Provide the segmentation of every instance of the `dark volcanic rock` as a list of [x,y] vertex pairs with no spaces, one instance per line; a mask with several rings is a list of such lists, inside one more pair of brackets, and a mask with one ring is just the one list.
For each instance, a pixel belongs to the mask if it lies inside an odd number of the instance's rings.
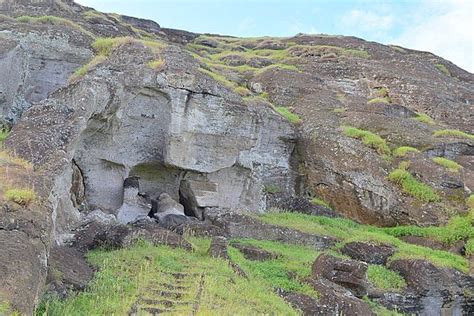
[[[415,296],[418,303],[416,307],[412,310],[406,310],[409,312],[423,313],[429,315],[434,315],[447,313],[455,315],[462,314],[469,315],[474,313],[474,278],[453,269],[443,268],[439,268],[427,261],[418,259],[416,260],[403,259],[390,262],[390,268],[401,274],[407,282],[408,290]],[[404,306],[402,304],[399,309],[403,310]]]
[[265,250],[253,245],[251,245],[240,243],[232,243],[231,245],[236,248],[243,254],[245,258],[249,260],[262,261],[270,260],[279,258],[278,257],[278,255],[274,253]]
[[229,257],[227,252],[228,242],[226,238],[221,236],[217,237],[212,238],[211,243],[209,250],[209,253],[211,257],[224,259],[229,260]]
[[352,242],[344,245],[344,246],[341,250],[342,253],[356,260],[362,261],[371,264],[378,264],[385,265],[389,257],[390,257],[394,254],[396,249],[393,246],[381,244],[381,245],[376,244],[372,244],[360,242]]
[[317,279],[324,278],[348,289],[357,297],[362,297],[366,295],[368,290],[367,273],[367,264],[365,263],[353,260],[341,259],[325,254],[321,254],[315,261],[312,266],[312,278]]
[[308,246],[317,249],[326,249],[332,246],[336,243],[336,239],[326,236],[321,236],[304,233],[300,231],[284,227],[274,225],[266,224],[256,219],[249,216],[232,213],[228,213],[226,214],[218,215],[211,219],[211,222],[215,225],[222,228],[228,237],[233,238],[251,238],[259,240],[271,240],[296,244]]
[[330,315],[335,312],[335,308],[327,305],[321,304],[317,299],[307,295],[299,293],[295,293],[280,291],[277,293],[294,308],[300,310],[304,316],[319,315]]
[[[356,297],[348,290],[341,286],[323,278],[319,279],[312,279],[307,282],[320,294],[318,300],[321,305],[325,307],[323,311],[325,315],[332,315],[330,314],[339,315],[341,314],[346,315],[363,316],[376,315],[371,310],[367,303]],[[331,312],[326,313],[327,309]]]
[[315,205],[313,204],[305,198],[293,196],[283,193],[274,193],[268,195],[267,202],[267,208],[276,208],[285,210],[289,211],[298,212],[310,215],[318,215],[323,216],[334,217],[338,216],[334,211],[326,207],[319,205]]
[[69,291],[77,291],[85,289],[86,286],[93,276],[93,271],[84,258],[84,254],[73,248],[62,246],[56,246],[51,249],[49,258],[47,283],[49,283],[49,292],[53,292],[63,298],[67,296]]

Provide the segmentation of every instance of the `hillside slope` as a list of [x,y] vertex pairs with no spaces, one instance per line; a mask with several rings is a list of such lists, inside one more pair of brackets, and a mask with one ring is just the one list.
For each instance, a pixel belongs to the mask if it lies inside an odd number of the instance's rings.
[[[421,310],[437,309],[441,300],[453,308],[470,310],[470,296],[457,290],[464,284],[472,285],[467,258],[472,254],[472,191],[474,187],[474,75],[433,54],[341,36],[299,34],[289,38],[240,38],[167,29],[154,22],[132,17],[102,13],[67,0],[1,0],[0,7],[0,139],[4,148],[0,156],[0,202],[0,297],[22,312],[31,313],[55,272],[50,270],[57,246],[73,245],[92,222],[101,224],[89,237],[95,241],[119,238],[108,230],[131,230],[127,245],[139,237],[155,240],[163,231],[134,225],[144,220],[183,235],[188,225],[205,236],[224,236],[235,241],[251,231],[250,239],[297,240],[299,244],[341,252],[340,245],[354,241],[334,229],[363,235],[356,226],[363,224],[397,228],[361,227],[378,232],[363,242],[387,243],[404,254],[397,264],[385,264],[405,277],[409,291],[391,301],[370,297],[380,304],[407,312],[426,295],[436,298],[434,305],[420,305]],[[275,208],[304,213],[311,217],[286,218],[276,215],[258,218],[269,225],[259,233],[251,229],[260,226],[238,213],[263,213]],[[428,274],[436,270],[440,287],[430,283],[421,289],[410,283],[409,267],[420,263]],[[285,311],[288,307],[274,292],[291,302],[291,290],[271,283],[265,290]],[[310,280],[299,280],[300,286],[313,288],[304,295],[332,288],[315,273]],[[308,228],[316,216],[326,216],[316,227]],[[451,287],[453,299],[438,294]],[[213,219],[215,213],[231,218],[220,222]],[[245,269],[246,263],[237,255],[232,258]],[[368,307],[357,297],[363,311]],[[264,312],[268,302],[259,301]],[[53,302],[61,312],[63,303]]]

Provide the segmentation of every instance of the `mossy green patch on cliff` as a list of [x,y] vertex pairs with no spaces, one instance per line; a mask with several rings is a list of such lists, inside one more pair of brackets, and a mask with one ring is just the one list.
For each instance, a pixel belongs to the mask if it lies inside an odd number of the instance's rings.
[[342,126],[343,131],[346,136],[353,138],[360,139],[366,145],[376,150],[380,154],[390,155],[390,149],[387,144],[385,140],[378,135],[369,131],[364,130],[353,127],[347,126]]
[[282,107],[275,107],[275,110],[292,124],[300,124],[301,122],[301,118],[296,114],[292,112],[289,108],[281,106]]
[[451,129],[446,129],[444,130],[439,130],[435,131],[433,135],[436,137],[445,137],[464,138],[474,140],[474,135],[462,131]]
[[405,289],[407,285],[403,277],[396,272],[385,267],[381,265],[374,265],[372,264],[368,266],[367,277],[370,283],[375,287],[382,290],[387,291],[401,292]]
[[17,22],[33,24],[36,23],[40,24],[61,25],[67,26],[76,29],[85,34],[91,37],[95,37],[94,34],[85,29],[80,25],[70,20],[61,17],[53,16],[41,16],[37,17],[27,16],[21,16],[16,18]]
[[396,148],[393,152],[393,156],[398,157],[405,157],[409,152],[418,153],[419,151],[419,150],[413,147],[409,146],[403,146]]
[[315,205],[319,205],[327,208],[332,209],[329,203],[325,201],[322,199],[316,197],[312,199],[311,198],[310,202]]
[[[249,274],[247,279],[236,274],[225,260],[211,258],[207,253],[210,241],[206,239],[189,238],[196,249],[192,252],[163,246],[153,246],[147,243],[139,243],[129,248],[111,251],[95,250],[89,253],[88,258],[98,269],[94,279],[85,291],[73,295],[64,300],[57,298],[45,298],[36,315],[119,315],[128,314],[134,304],[146,298],[155,299],[154,308],[167,310],[166,303],[171,297],[162,296],[163,291],[170,292],[178,284],[173,274],[180,273],[180,284],[185,286],[177,292],[179,296],[176,301],[179,307],[179,314],[193,314],[193,310],[197,308],[196,314],[234,315],[239,314],[247,315],[266,314],[299,315],[274,292],[270,282],[257,274]],[[196,297],[200,298],[196,306]],[[277,278],[274,274],[272,280]]]
[[31,189],[25,189],[11,188],[13,189],[8,189],[4,194],[5,199],[16,203],[23,206],[27,206],[33,202],[36,198],[36,193]]
[[2,148],[3,144],[3,143],[8,136],[9,135],[9,131],[5,129],[0,129],[0,149]]
[[448,76],[452,75],[451,74],[447,67],[445,65],[438,63],[434,65],[436,66],[435,67],[444,74]]
[[397,184],[402,188],[404,192],[415,198],[424,202],[435,202],[440,200],[440,198],[436,192],[429,186],[418,180],[407,170],[403,168],[397,168],[390,173],[388,177],[389,180]]
[[431,117],[426,114],[422,113],[417,113],[417,115],[414,119],[420,122],[431,125],[435,123],[435,122]]
[[446,158],[442,157],[436,157],[432,159],[435,163],[444,167],[450,171],[453,172],[459,172],[462,168],[463,167],[456,162]]
[[[373,226],[359,224],[348,219],[309,215],[298,213],[275,210],[258,216],[258,218],[264,222],[280,226],[288,227],[312,234],[331,236],[341,240],[339,246],[355,241],[383,243],[395,246],[397,250],[391,260],[404,258],[421,259],[427,260],[438,266],[454,268],[464,272],[468,270],[469,265],[467,259],[446,251],[436,250],[407,243],[397,238],[396,233],[388,228],[381,228]],[[465,224],[457,223],[444,227],[418,227],[419,230],[427,232],[437,229],[447,236],[455,225],[459,225],[455,234],[459,236],[464,235],[468,232]]]

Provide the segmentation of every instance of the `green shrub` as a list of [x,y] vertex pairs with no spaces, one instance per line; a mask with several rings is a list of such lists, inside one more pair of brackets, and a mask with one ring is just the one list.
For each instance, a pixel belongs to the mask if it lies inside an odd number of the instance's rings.
[[438,63],[434,65],[436,66],[435,67],[443,73],[448,76],[452,75],[450,73],[450,72],[445,65]]
[[360,139],[366,145],[376,150],[380,154],[390,154],[390,149],[387,144],[385,140],[376,134],[371,132],[353,127],[343,126],[343,131],[346,136],[353,138]]
[[418,153],[419,151],[419,150],[413,147],[409,146],[402,146],[397,148],[393,151],[393,155],[396,157],[404,157],[410,152]]
[[36,195],[34,191],[30,189],[10,189],[5,192],[4,197],[8,200],[16,203],[23,206],[27,206],[33,202],[36,198]]
[[469,238],[465,244],[465,252],[467,256],[471,256],[474,255],[474,238]]
[[474,140],[474,135],[464,132],[457,130],[450,129],[447,129],[443,130],[439,130],[435,131],[433,135],[436,137],[450,137],[461,138],[465,138],[469,139]]
[[157,59],[157,60],[150,61],[148,64],[149,68],[159,71],[160,70],[162,70],[165,64],[165,61],[161,59]]
[[7,137],[8,137],[9,133],[6,129],[0,129],[0,148]]
[[389,104],[391,102],[388,98],[384,97],[376,97],[371,99],[366,103],[370,104],[379,103]]
[[406,283],[402,276],[401,276],[396,272],[385,267],[380,265],[372,265],[372,264],[368,266],[367,275],[369,282],[374,286],[379,289],[387,291],[392,291],[399,292],[403,291],[406,287]]
[[315,205],[319,205],[327,208],[332,209],[332,208],[329,203],[319,198],[316,197],[312,199],[311,200],[310,202]]
[[344,108],[336,108],[332,111],[335,113],[343,113],[348,109]]
[[298,124],[301,123],[301,118],[296,114],[291,112],[289,108],[281,106],[282,107],[275,107],[275,109],[276,111],[290,122],[294,124]]
[[429,116],[427,114],[421,113],[417,113],[417,115],[414,119],[423,123],[429,124],[431,125],[435,123],[433,119]]
[[467,198],[466,203],[467,207],[470,209],[474,210],[474,194],[472,194]]
[[450,171],[455,172],[459,172],[462,168],[462,166],[457,163],[456,162],[443,157],[436,157],[432,159],[435,163],[440,165],[446,168]]
[[440,200],[438,194],[429,186],[419,181],[408,171],[404,169],[399,168],[392,171],[389,175],[389,180],[401,186],[403,191],[411,196],[424,202],[435,202]]

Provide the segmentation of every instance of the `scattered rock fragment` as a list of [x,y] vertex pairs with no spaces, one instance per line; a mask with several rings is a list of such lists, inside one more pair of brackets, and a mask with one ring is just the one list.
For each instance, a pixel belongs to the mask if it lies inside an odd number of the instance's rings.
[[344,245],[341,252],[355,260],[363,261],[369,264],[376,264],[385,265],[388,259],[394,254],[396,249],[392,246],[384,244],[376,244],[360,242],[352,242]]

